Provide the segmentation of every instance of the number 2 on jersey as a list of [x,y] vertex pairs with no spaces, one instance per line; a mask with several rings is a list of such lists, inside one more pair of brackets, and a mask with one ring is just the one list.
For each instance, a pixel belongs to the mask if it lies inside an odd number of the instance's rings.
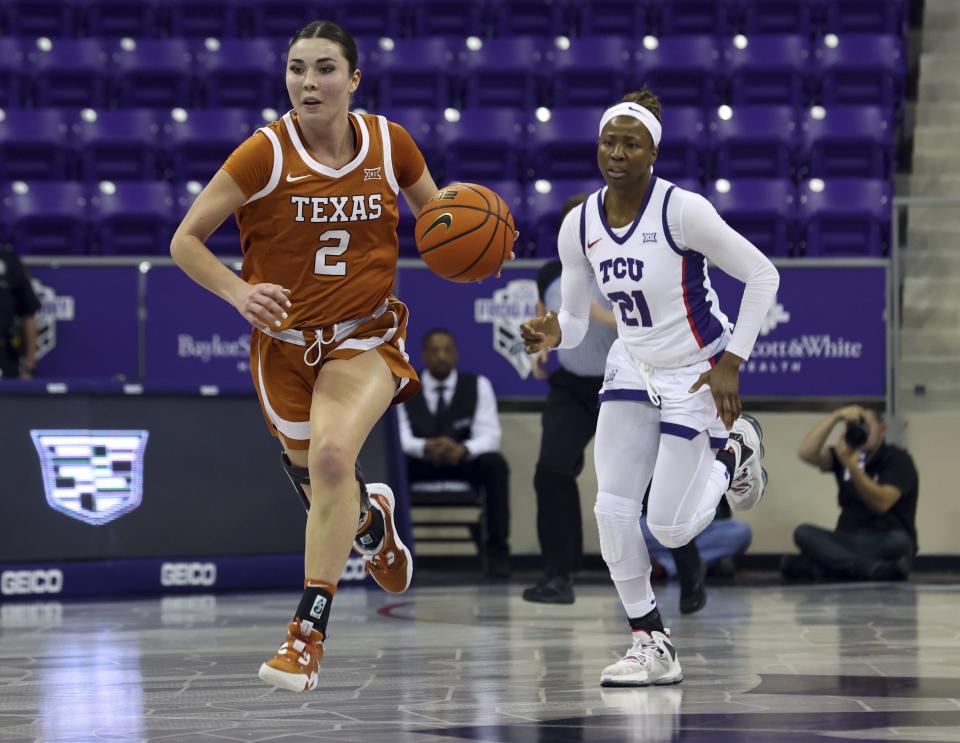
[[[623,323],[627,326],[634,327],[639,325],[643,327],[652,327],[652,321],[647,303],[641,290],[634,290],[629,294],[625,292],[612,292],[607,295],[610,300],[618,303]],[[635,311],[639,314],[640,320],[630,315]]]
[[348,248],[351,234],[346,230],[329,230],[322,233],[319,237],[320,242],[329,241],[337,241],[333,244],[325,245],[316,250],[314,273],[318,275],[331,276],[345,276],[347,272],[347,262],[342,260],[327,264],[327,256],[341,256]]

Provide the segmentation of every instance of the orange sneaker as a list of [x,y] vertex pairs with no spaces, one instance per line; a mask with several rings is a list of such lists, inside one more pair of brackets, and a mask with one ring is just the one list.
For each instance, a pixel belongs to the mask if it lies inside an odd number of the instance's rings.
[[400,539],[394,520],[395,497],[390,487],[381,483],[371,483],[366,485],[370,500],[371,508],[376,508],[384,515],[385,535],[380,547],[376,552],[370,553],[354,548],[360,554],[364,557],[365,569],[384,590],[393,593],[403,593],[411,583],[413,568],[413,559],[409,550]]
[[288,624],[288,633],[285,641],[273,657],[261,665],[258,676],[261,680],[276,687],[296,692],[312,691],[317,685],[318,681],[319,666],[324,654],[323,634],[313,628],[313,623],[309,621],[294,622]]

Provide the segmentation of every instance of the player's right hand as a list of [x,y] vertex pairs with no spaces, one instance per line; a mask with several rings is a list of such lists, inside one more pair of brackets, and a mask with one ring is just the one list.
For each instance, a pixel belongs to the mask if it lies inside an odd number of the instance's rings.
[[522,324],[520,329],[526,352],[532,354],[555,347],[561,342],[561,330],[556,313],[550,312],[543,316],[532,319]]
[[289,316],[287,310],[293,305],[289,298],[290,290],[279,285],[268,283],[247,284],[233,304],[244,318],[253,326],[263,330],[278,330]]

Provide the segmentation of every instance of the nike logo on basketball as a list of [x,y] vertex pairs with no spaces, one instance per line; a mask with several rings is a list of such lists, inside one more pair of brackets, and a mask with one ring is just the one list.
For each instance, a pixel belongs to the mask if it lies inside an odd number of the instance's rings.
[[449,213],[443,213],[434,220],[424,232],[421,236],[421,239],[425,238],[432,230],[441,225],[448,229],[452,226],[452,215]]
[[312,174],[309,173],[304,175],[298,176],[292,176],[289,172],[286,176],[286,181],[291,183],[311,177]]
[[593,241],[592,241],[587,244],[587,249],[591,248],[603,238],[599,238]]

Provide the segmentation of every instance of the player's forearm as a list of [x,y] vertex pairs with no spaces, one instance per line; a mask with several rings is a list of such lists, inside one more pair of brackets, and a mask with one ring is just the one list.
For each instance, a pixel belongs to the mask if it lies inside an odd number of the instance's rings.
[[234,305],[238,291],[246,283],[223,263],[195,236],[177,231],[171,242],[171,255],[178,266],[197,283]]

